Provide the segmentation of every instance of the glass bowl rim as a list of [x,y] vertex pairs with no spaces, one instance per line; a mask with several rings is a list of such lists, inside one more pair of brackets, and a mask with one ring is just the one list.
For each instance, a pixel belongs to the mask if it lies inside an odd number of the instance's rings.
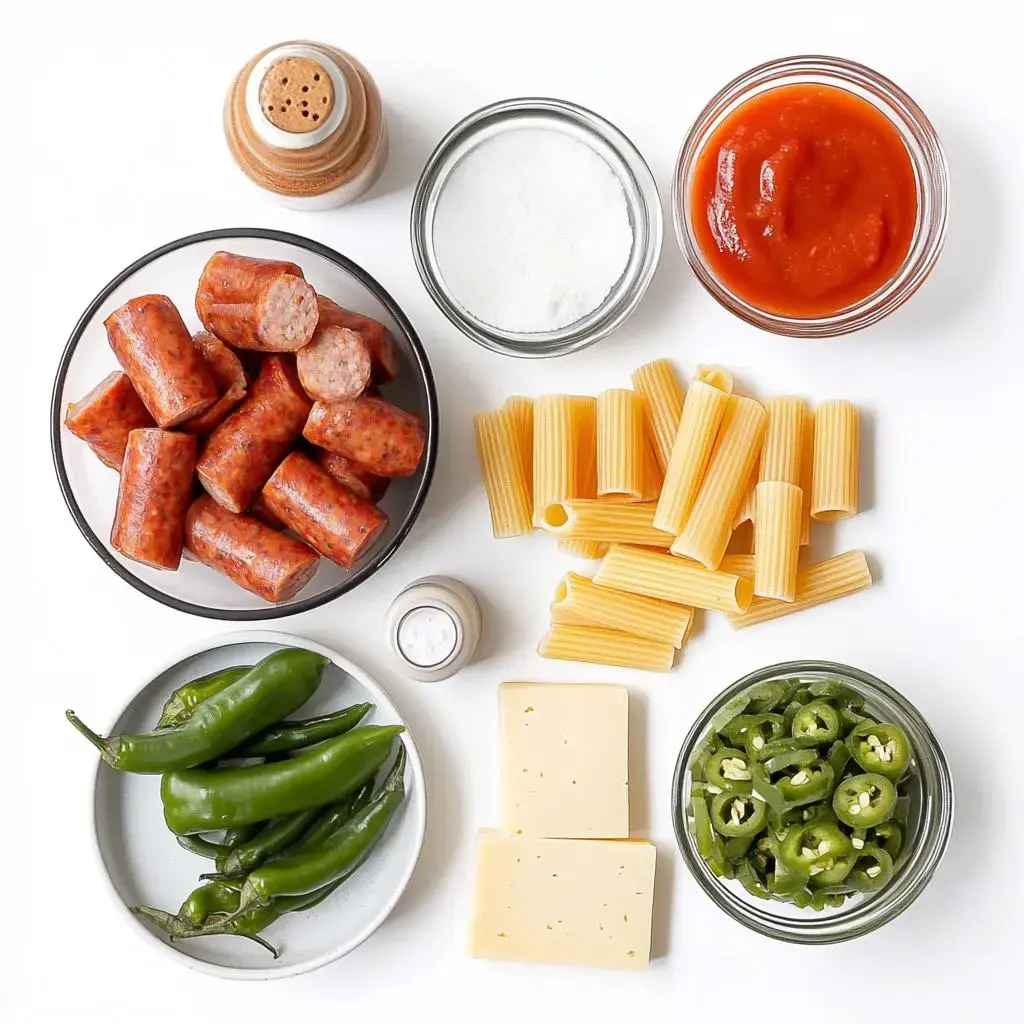
[[[674,168],[671,191],[672,218],[678,246],[702,287],[725,309],[747,323],[780,336],[809,340],[843,336],[868,327],[890,315],[912,297],[932,272],[944,247],[949,221],[950,174],[945,151],[935,127],[917,102],[890,78],[868,66],[849,59],[821,54],[798,54],[765,61],[732,78],[709,99],[694,120],[682,141]],[[884,100],[885,112],[906,144],[907,136],[919,131],[926,143],[914,138],[925,153],[922,160],[910,145],[906,147],[923,197],[918,216],[929,203],[934,208],[930,219],[918,221],[905,259],[892,278],[866,297],[833,313],[814,317],[793,317],[764,310],[742,298],[707,266],[685,213],[688,202],[685,190],[711,129],[729,112],[756,94],[787,85],[787,78],[809,74],[821,79],[832,79],[835,87],[848,89],[852,85],[870,83],[877,98]],[[905,120],[891,118],[890,111],[898,112]]]
[[[632,140],[617,125],[588,108],[568,100],[541,96],[520,96],[493,102],[470,112],[447,131],[428,156],[416,184],[410,210],[410,239],[415,264],[422,283],[436,306],[453,325],[477,345],[502,355],[528,359],[554,358],[582,350],[617,330],[633,313],[647,291],[659,263],[664,240],[664,216],[657,182],[649,165]],[[614,152],[629,173],[630,182],[622,182],[623,192],[631,192],[645,213],[645,245],[631,278],[613,287],[623,292],[618,301],[606,307],[604,302],[580,320],[555,331],[527,334],[502,330],[468,315],[440,275],[435,273],[427,254],[433,250],[427,243],[427,215],[430,202],[439,198],[438,179],[458,146],[492,124],[516,119],[525,115],[567,122],[598,138]],[[588,324],[588,319],[604,308],[603,316]]]
[[[422,509],[434,475],[439,442],[437,390],[427,354],[413,326],[391,295],[363,268],[339,252],[310,238],[282,230],[252,227],[211,229],[184,236],[166,243],[141,256],[113,277],[88,304],[71,332],[61,356],[51,394],[50,423],[50,449],[62,497],[78,529],[88,543],[108,567],[137,590],[164,605],[189,614],[226,621],[255,621],[281,618],[318,608],[356,587],[388,562],[409,534]],[[426,420],[427,436],[422,477],[399,527],[385,546],[338,583],[313,596],[284,605],[269,605],[265,608],[222,609],[189,601],[166,593],[146,582],[114,557],[89,524],[78,503],[65,466],[62,437],[63,417],[63,391],[69,368],[84,333],[105,301],[117,288],[144,267],[170,253],[200,242],[236,238],[257,238],[288,244],[308,251],[340,267],[373,294],[399,326],[409,342],[426,394]]]
[[[955,796],[952,775],[942,746],[927,721],[913,703],[890,685],[868,672],[842,663],[818,660],[796,660],[773,664],[751,671],[718,693],[696,717],[680,747],[672,777],[671,810],[673,831],[680,854],[690,873],[712,902],[737,922],[762,935],[800,945],[821,945],[842,942],[868,934],[897,917],[915,901],[930,881],[942,860],[949,843],[955,811]],[[832,930],[821,933],[790,927],[802,920],[779,917],[763,910],[758,916],[753,913],[753,906],[737,895],[734,901],[725,898],[726,889],[721,879],[707,877],[696,862],[698,857],[687,827],[683,793],[686,773],[696,745],[706,731],[714,714],[727,702],[755,684],[786,676],[814,672],[837,676],[863,689],[874,690],[897,707],[925,737],[940,783],[940,793],[943,798],[936,811],[930,855],[920,863],[896,902],[887,905],[866,920],[853,921],[847,930]],[[887,890],[883,888],[877,892],[871,906],[876,907]],[[822,924],[836,918],[820,918]]]

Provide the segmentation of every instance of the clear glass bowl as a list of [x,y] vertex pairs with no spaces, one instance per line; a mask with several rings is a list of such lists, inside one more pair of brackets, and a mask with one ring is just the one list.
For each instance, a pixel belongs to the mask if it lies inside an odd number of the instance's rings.
[[[919,106],[894,83],[877,72],[855,62],[828,56],[795,56],[761,64],[730,82],[710,100],[688,133],[680,152],[673,182],[672,205],[677,240],[699,281],[720,304],[747,322],[776,334],[806,338],[824,338],[850,333],[876,323],[902,305],[919,288],[933,268],[945,241],[948,209],[949,174],[944,151],[933,126]],[[692,228],[693,209],[691,197],[694,172],[702,150],[723,119],[744,102],[765,91],[794,84],[816,84],[842,88],[873,104],[894,123],[907,149],[914,169],[917,189],[918,211],[912,243],[902,266],[886,284],[868,297],[829,316],[798,318],[769,313],[745,301],[722,282],[704,256]]]
[[[518,98],[499,102],[473,112],[446,133],[427,161],[416,188],[411,209],[411,241],[415,263],[424,285],[441,312],[457,327],[479,345],[502,354],[526,358],[539,358],[563,355],[584,348],[617,329],[634,310],[651,282],[662,250],[663,223],[660,199],[652,172],[633,144],[619,129],[590,110],[562,100],[543,98]],[[502,133],[525,128],[539,128],[566,133],[591,147],[608,165],[622,186],[633,235],[632,251],[622,275],[599,306],[572,324],[554,331],[530,333],[501,330],[473,315],[449,288],[439,266],[435,250],[433,222],[440,197],[455,167],[477,146]]]
[[[700,886],[723,911],[748,928],[775,939],[810,945],[834,943],[861,936],[894,919],[918,897],[934,873],[947,847],[952,825],[954,802],[951,774],[942,749],[924,718],[902,695],[876,677],[854,668],[829,662],[797,661],[769,666],[748,674],[717,696],[703,711],[688,733],[678,756],[673,781],[671,805],[674,830],[683,859]],[[689,770],[697,743],[707,733],[714,715],[728,702],[756,683],[797,678],[808,683],[824,679],[837,679],[864,698],[867,712],[880,720],[893,722],[905,729],[913,749],[910,817],[904,847],[897,859],[892,881],[879,891],[852,896],[840,907],[818,912],[784,903],[762,900],[749,894],[738,881],[717,878],[698,852],[688,816],[691,778]]]

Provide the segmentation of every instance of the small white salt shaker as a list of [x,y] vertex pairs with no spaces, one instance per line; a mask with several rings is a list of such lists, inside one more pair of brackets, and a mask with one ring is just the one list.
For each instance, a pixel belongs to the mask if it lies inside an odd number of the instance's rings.
[[406,675],[419,681],[434,682],[448,678],[470,662],[480,639],[481,617],[479,606],[472,592],[461,582],[445,576],[429,576],[414,581],[405,587],[393,601],[385,617],[385,629],[390,644]]

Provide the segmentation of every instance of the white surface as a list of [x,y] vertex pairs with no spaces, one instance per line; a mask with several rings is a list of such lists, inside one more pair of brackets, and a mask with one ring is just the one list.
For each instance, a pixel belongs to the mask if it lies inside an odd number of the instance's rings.
[[[1020,285],[1024,275],[1019,35],[996,4],[875,3],[718,5],[704,14],[632,3],[604,14],[472,4],[472,13],[412,13],[310,0],[299,8],[261,0],[239,7],[184,1],[174,5],[81,4],[19,9],[23,23],[0,34],[19,81],[16,184],[3,193],[17,220],[7,388],[17,478],[4,491],[16,503],[15,579],[6,579],[4,624],[22,660],[5,678],[6,740],[23,767],[13,784],[20,806],[5,809],[4,837],[17,836],[16,920],[5,910],[2,964],[17,982],[16,1022],[110,1021],[112,1015],[143,1012],[153,1024],[180,1020],[182,1004],[211,1020],[279,1021],[377,1018],[451,1023],[714,1019],[726,1007],[774,998],[780,978],[802,978],[801,998],[823,1001],[834,1024],[863,1024],[866,998],[873,1021],[1009,1020],[1019,1015],[1022,814],[1017,763],[996,772],[989,751],[1019,749],[1022,696],[1020,603],[1022,478]],[[430,350],[443,408],[441,462],[424,514],[400,554],[358,592],[286,624],[351,656],[393,691],[419,741],[432,801],[423,856],[405,897],[375,937],[340,962],[301,978],[249,987],[191,974],[131,941],[87,854],[93,757],[61,716],[68,705],[98,721],[114,716],[144,670],[181,645],[224,628],[147,602],[106,568],[80,538],[58,497],[45,431],[52,370],[78,313],[109,276],[147,249],[195,229],[240,224],[275,226],[312,235],[363,263],[403,305]],[[923,105],[946,143],[954,186],[948,246],[932,278],[906,307],[870,332],[831,342],[796,342],[759,333],[722,312],[699,288],[670,237],[650,291],[624,329],[585,352],[540,364],[501,358],[462,339],[427,298],[409,252],[407,214],[414,178],[439,135],[476,106],[513,94],[551,94],[584,103],[623,127],[651,163],[665,197],[682,135],[710,95],[733,75],[763,60],[803,50],[855,57],[892,76]],[[625,384],[633,365],[669,354],[690,374],[698,362],[721,361],[762,392],[852,398],[865,406],[865,514],[835,527],[835,547],[865,546],[882,567],[878,588],[836,604],[735,634],[717,619],[693,640],[674,676],[543,662],[534,654],[556,579],[569,563],[544,536],[493,542],[475,470],[470,415],[512,393],[563,387],[578,392]],[[748,670],[790,657],[834,658],[875,672],[915,701],[944,743],[957,782],[957,820],[946,861],[920,900],[896,922],[847,946],[799,950],[748,933],[715,908],[686,873],[672,845],[668,796],[673,760],[686,728],[713,693]],[[503,679],[626,681],[632,690],[636,829],[659,843],[654,964],[642,975],[470,961],[465,955],[475,829],[498,824],[496,683]],[[231,163],[220,136],[221,100],[233,73],[253,52],[299,33],[346,46],[374,73],[388,107],[393,153],[381,181],[363,203],[323,215],[284,211],[258,195]],[[429,687],[397,678],[380,632],[386,605],[406,582],[425,573],[450,573],[471,585],[483,604],[484,634],[476,664],[452,679]],[[69,82],[79,103],[57,131],[41,114],[67,108]],[[52,74],[31,64],[43,30]]]
[[[211,871],[210,865],[178,846],[163,820],[159,776],[118,773],[101,764],[95,777],[95,834],[102,868],[108,874],[115,900],[120,900],[134,938],[182,965],[224,978],[263,980],[299,974],[322,966],[344,956],[372,935],[388,916],[410,880],[423,844],[427,807],[421,759],[409,728],[402,736],[408,760],[405,775],[406,799],[368,862],[316,909],[285,915],[264,936],[281,951],[276,960],[257,945],[228,936],[170,943],[155,926],[144,925],[127,910],[138,904],[174,912],[195,885],[197,872]],[[151,729],[174,690],[188,681],[234,665],[252,665],[285,646],[304,646],[330,659],[317,692],[293,718],[319,715],[368,701],[375,706],[361,724],[374,726],[407,724],[389,696],[364,670],[328,647],[281,632],[250,630],[219,635],[175,653],[153,676],[139,680],[141,688],[105,734]],[[390,757],[378,777],[382,778],[392,762]]]

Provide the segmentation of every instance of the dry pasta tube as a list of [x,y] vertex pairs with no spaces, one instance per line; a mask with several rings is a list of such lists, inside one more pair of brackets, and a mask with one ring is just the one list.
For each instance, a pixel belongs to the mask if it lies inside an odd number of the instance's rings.
[[597,429],[596,398],[589,396],[571,396],[572,419],[575,442],[575,489],[573,497],[592,498],[597,497]]
[[578,440],[572,396],[548,395],[536,398],[534,406],[533,457],[533,483],[534,523],[539,524],[544,509],[549,503],[577,495],[576,469]]
[[748,578],[753,582],[755,573],[756,559],[755,554],[727,554],[723,559],[718,571]]
[[532,503],[533,467],[533,435],[534,401],[531,397],[517,396],[510,396],[503,405],[511,416],[516,429],[517,439],[517,447],[523,462],[526,479],[530,490],[530,499]]
[[800,544],[802,493],[798,486],[785,482],[765,481],[758,484],[756,489],[755,548],[756,553],[754,583],[754,596],[791,602],[795,600],[797,572]]
[[554,624],[584,626],[592,625],[594,624],[576,614],[563,608],[556,609],[553,605],[550,610],[550,622]]
[[800,486],[802,453],[804,431],[804,419],[807,414],[806,402],[797,397],[776,397],[764,403],[768,418],[765,440],[760,462],[759,481],[778,481]]
[[655,455],[662,474],[666,469],[681,417],[684,399],[683,388],[672,364],[667,359],[660,359],[637,368],[631,377],[634,388],[645,400],[644,411],[650,435],[653,439]]
[[636,392],[624,389],[611,389],[602,392],[597,398],[596,417],[597,439],[597,495],[634,501],[641,500],[643,489],[643,462],[645,441],[642,399]]
[[687,606],[717,611],[741,612],[750,606],[753,594],[752,580],[747,577],[710,570],[690,561],[636,547],[613,545],[602,561],[592,581],[597,585]]
[[622,543],[653,547],[667,550],[672,540],[671,536],[653,528],[654,504],[610,502],[597,500],[573,499],[550,504],[544,509],[539,525],[546,531],[561,538],[576,538],[609,543]]
[[701,381],[694,381],[687,392],[679,427],[673,445],[655,517],[657,528],[676,535],[681,532],[697,498],[729,400],[727,392]]
[[643,478],[641,500],[645,502],[651,502],[656,503],[659,499],[664,479],[664,475],[658,462],[652,439],[648,434],[645,438],[643,461]]
[[821,403],[816,410],[814,452],[810,513],[816,520],[833,521],[856,515],[858,508],[859,486],[859,410],[853,403],[838,400]]
[[745,522],[753,523],[755,515],[755,490],[758,480],[758,469],[755,465],[733,524],[734,530]]
[[762,405],[751,399],[733,395],[728,400],[728,404],[707,472],[692,510],[681,533],[671,547],[672,553],[691,558],[711,569],[717,568],[726,550],[739,506],[762,446],[768,418]]
[[732,393],[734,385],[733,375],[726,368],[710,365],[699,365],[696,370],[695,380],[706,383],[719,389],[728,394]]
[[518,435],[511,415],[505,408],[481,413],[473,418],[478,454],[490,511],[493,535],[497,538],[517,536],[531,532],[533,525],[532,512],[524,469],[518,448]]
[[801,448],[801,461],[799,485],[803,493],[803,500],[801,516],[801,546],[808,545],[810,541],[811,521],[811,497],[814,456],[815,416],[809,409],[805,409],[803,421],[803,438]]
[[538,654],[545,658],[664,672],[672,670],[676,650],[671,644],[659,642],[620,631],[596,627],[571,625],[553,622],[538,647]]
[[551,606],[552,620],[557,612],[565,611],[578,616],[590,624],[618,630],[681,648],[691,628],[694,612],[691,608],[600,586],[587,577],[574,573],[568,573],[559,581],[554,601]]
[[562,537],[557,544],[560,551],[581,558],[593,560],[602,558],[607,552],[610,545],[606,542],[596,541],[575,537]]
[[854,593],[870,587],[872,583],[870,572],[864,553],[860,551],[851,551],[801,569],[797,575],[796,600],[790,603],[762,598],[755,598],[748,610],[740,614],[727,614],[732,626],[738,629],[801,611]]
[[752,522],[746,522],[735,528],[733,532],[727,547],[727,552],[719,566],[719,571],[732,571],[725,567],[730,555],[752,555],[754,551],[754,527]]

